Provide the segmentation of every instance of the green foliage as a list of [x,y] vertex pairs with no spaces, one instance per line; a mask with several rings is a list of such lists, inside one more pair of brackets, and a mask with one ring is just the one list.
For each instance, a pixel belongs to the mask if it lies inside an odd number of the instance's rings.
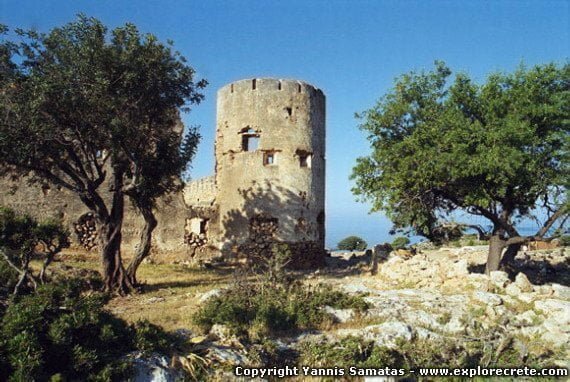
[[437,229],[458,210],[488,219],[495,228],[510,237],[519,236],[514,226],[521,218],[531,216],[533,208],[546,205],[551,213],[560,211],[557,217],[562,218],[569,212],[567,193],[570,176],[569,159],[570,131],[570,65],[545,64],[528,69],[522,66],[510,74],[491,74],[483,85],[475,84],[466,73],[460,73],[450,82],[451,69],[437,61],[434,71],[404,74],[397,79],[393,89],[378,101],[375,106],[361,114],[361,129],[367,133],[372,149],[371,155],[359,158],[351,176],[357,181],[353,192],[361,198],[372,202],[372,210],[386,212],[398,230],[410,229],[435,241],[441,233]]
[[349,236],[342,240],[337,244],[337,248],[340,250],[355,251],[355,250],[362,251],[366,250],[367,246],[367,245],[366,241],[361,238],[357,236]]
[[362,297],[348,295],[324,285],[308,286],[293,280],[287,272],[286,267],[291,257],[291,252],[286,245],[276,245],[273,249],[273,256],[268,259],[261,259],[260,266],[253,270],[263,272],[249,277],[237,277],[233,286],[227,289],[221,294],[207,300],[193,316],[194,322],[207,332],[215,324],[227,325],[235,334],[248,336],[256,340],[276,332],[294,331],[300,329],[323,328],[332,323],[332,317],[323,310],[324,305],[342,309],[355,309],[358,313],[367,310],[369,306]]
[[176,345],[180,342],[179,338],[166,332],[156,325],[153,324],[146,320],[142,320],[134,324],[133,331],[134,336],[133,341],[134,347],[145,355],[148,355],[153,352],[167,353]]
[[[0,258],[0,296],[6,296],[12,292],[18,280],[18,273],[13,268],[9,266],[7,262]],[[2,311],[2,307],[0,307],[0,316]]]
[[300,364],[318,367],[340,367],[347,368],[353,366],[364,368],[400,368],[408,370],[428,367],[449,368],[471,368],[479,366],[488,367],[520,367],[524,365],[541,368],[553,365],[550,361],[531,354],[523,354],[513,346],[512,342],[500,351],[497,351],[497,344],[487,343],[483,340],[468,342],[461,342],[446,340],[428,340],[398,341],[396,347],[392,348],[375,345],[374,342],[354,337],[348,337],[338,341],[322,343],[314,342],[305,342],[301,347]]
[[354,297],[321,285],[311,287],[296,283],[288,285],[269,283],[260,283],[246,282],[225,290],[222,294],[206,301],[193,318],[195,322],[205,330],[209,330],[214,324],[228,325],[236,334],[244,335],[249,333],[253,337],[270,334],[274,332],[293,331],[300,329],[323,328],[332,323],[332,319],[322,308],[327,305],[335,308],[344,309],[351,308],[361,312],[368,309],[368,304],[360,297]]
[[[199,104],[204,97],[201,92],[208,83],[204,80],[195,81],[195,71],[178,52],[173,50],[170,43],[164,44],[151,34],[143,34],[131,23],[110,31],[97,19],[79,15],[77,20],[44,34],[33,31],[16,30],[17,41],[10,41],[6,28],[0,28],[0,89],[0,111],[4,117],[0,129],[0,174],[7,173],[13,176],[33,175],[28,180],[39,182],[48,182],[75,193],[95,215],[98,223],[109,225],[110,230],[121,227],[122,215],[112,211],[122,211],[125,196],[130,197],[135,207],[142,211],[145,221],[153,223],[152,210],[157,197],[181,188],[180,177],[195,154],[200,137],[196,127],[183,128],[178,111],[189,111],[190,105]],[[105,198],[100,187],[106,181],[113,185],[113,198]],[[122,281],[107,274],[108,287],[123,289]],[[118,244],[100,245],[112,251]],[[102,253],[108,258],[114,253]],[[145,239],[150,243],[150,232]]]
[[8,208],[0,207],[0,278],[8,288],[15,288],[18,278],[27,276],[33,285],[36,279],[32,274],[28,266],[34,256],[44,260],[43,272],[58,252],[69,246],[69,233],[63,226],[61,222],[50,220],[39,222],[26,214],[19,214]]
[[570,246],[570,235],[565,235],[560,237],[560,242],[562,246]]
[[400,236],[394,239],[391,245],[394,249],[404,249],[410,242],[409,238]]
[[124,379],[128,376],[129,368],[126,361],[122,360],[126,353],[136,350],[146,353],[154,351],[168,351],[171,338],[155,326],[147,322],[142,322],[132,326],[108,313],[103,308],[107,300],[107,295],[91,292],[87,295],[83,288],[84,283],[80,280],[72,279],[60,284],[52,283],[40,286],[35,293],[13,299],[2,318],[0,330],[0,363],[4,362],[2,370],[7,370],[7,374],[2,376],[13,381],[36,380],[78,380],[101,381]]

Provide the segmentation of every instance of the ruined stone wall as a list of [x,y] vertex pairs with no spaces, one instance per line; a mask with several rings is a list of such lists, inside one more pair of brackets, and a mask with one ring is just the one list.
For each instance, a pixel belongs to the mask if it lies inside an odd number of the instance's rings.
[[[8,207],[20,212],[29,214],[39,219],[53,218],[62,219],[71,233],[72,245],[82,246],[78,236],[75,231],[78,222],[83,221],[90,211],[79,199],[77,195],[65,189],[61,189],[54,186],[32,184],[25,179],[16,181],[8,178],[0,178],[0,205]],[[185,219],[191,216],[184,202],[182,192],[162,197],[157,203],[156,214],[158,225],[153,234],[153,250],[183,252],[187,251],[187,247],[184,242],[185,228]],[[140,232],[144,223],[142,216],[136,213],[127,199],[125,216],[123,227],[123,238],[122,247],[128,255],[133,252],[138,241]],[[104,192],[102,194],[105,200],[109,201],[109,194]]]
[[[231,251],[243,244],[252,244],[251,239],[261,245],[270,239],[283,242],[298,243],[308,243],[308,247],[324,250],[325,162],[325,98],[322,91],[306,83],[292,80],[262,79],[249,79],[232,83],[219,90],[217,102],[216,167],[217,200],[221,225],[221,249],[225,252]],[[259,236],[259,226],[265,226],[272,232]]]
[[194,180],[186,184],[183,190],[185,203],[190,206],[210,206],[215,202],[217,192],[214,175]]
[[[269,255],[274,242],[289,243],[297,265],[302,267],[316,265],[324,255],[325,159],[325,97],[322,91],[306,83],[292,80],[262,79],[252,79],[233,82],[218,91],[215,160],[216,175],[188,182],[182,191],[160,198],[155,209],[158,225],[153,234],[153,252],[176,252],[178,260],[203,259],[217,256],[244,253],[256,255]],[[74,193],[53,187],[30,185],[24,180],[17,182],[0,177],[0,204],[28,213],[38,218],[54,217],[61,218],[71,231],[74,243],[90,248],[95,241],[93,225],[89,222],[88,210]],[[128,253],[135,250],[144,221],[127,201],[123,231],[123,249]],[[103,192],[103,197],[109,200],[109,195]],[[79,226],[80,236],[74,233]]]

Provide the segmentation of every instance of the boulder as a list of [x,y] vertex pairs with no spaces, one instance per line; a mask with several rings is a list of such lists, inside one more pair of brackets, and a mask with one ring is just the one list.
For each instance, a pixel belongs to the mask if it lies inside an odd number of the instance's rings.
[[474,298],[478,301],[483,303],[486,305],[496,306],[501,304],[504,302],[503,301],[499,295],[493,293],[480,291],[477,291],[473,293],[473,298]]
[[490,272],[489,277],[492,283],[496,286],[500,288],[505,288],[510,282],[510,280],[507,273],[503,271],[494,271]]
[[514,284],[509,284],[505,289],[506,294],[515,297],[521,294],[521,290],[520,289],[517,285],[513,283]]
[[183,380],[184,376],[182,372],[174,369],[170,367],[170,358],[156,353],[155,353],[148,357],[141,358],[139,354],[133,355],[132,366],[133,364],[133,377],[132,381],[137,382],[173,382]]
[[451,268],[447,273],[447,277],[451,278],[456,277],[464,277],[468,275],[469,275],[468,264],[467,260],[463,259],[462,259],[452,264]]
[[522,292],[532,292],[533,290],[533,286],[530,282],[525,274],[521,272],[519,272],[516,277],[514,283]]
[[207,301],[209,299],[220,295],[222,291],[221,289],[213,289],[202,294],[199,299],[198,302],[202,304],[203,303]]
[[557,298],[566,300],[570,300],[570,287],[564,286],[560,284],[553,283],[551,287],[552,287],[553,292],[553,296]]
[[332,307],[328,306],[325,306],[324,311],[333,316],[334,320],[337,322],[344,323],[349,321],[354,318],[355,314],[354,310],[352,309],[336,309]]

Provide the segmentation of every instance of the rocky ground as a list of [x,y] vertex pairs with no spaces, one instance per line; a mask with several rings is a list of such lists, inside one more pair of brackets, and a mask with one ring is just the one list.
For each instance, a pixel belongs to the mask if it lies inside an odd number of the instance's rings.
[[[570,254],[564,248],[548,251],[518,254],[516,268],[509,274],[498,270],[487,276],[481,273],[485,262],[487,247],[465,247],[434,250],[424,250],[407,260],[393,254],[379,264],[378,273],[371,276],[369,269],[369,258],[361,253],[336,254],[327,260],[327,267],[304,276],[308,283],[328,283],[351,294],[363,294],[372,308],[360,316],[351,310],[327,309],[338,321],[329,331],[303,333],[294,337],[273,339],[274,343],[283,351],[294,351],[307,342],[331,342],[350,336],[372,340],[380,346],[395,347],[404,341],[425,340],[450,340],[459,343],[484,339],[499,349],[507,342],[516,348],[523,357],[527,354],[552,357],[555,364],[561,367],[570,367],[570,293],[569,281]],[[251,353],[217,324],[207,336],[199,336],[190,332],[184,332],[201,350],[205,350],[205,359],[225,365],[250,365],[257,362],[251,359]],[[218,292],[208,291],[195,297],[202,302]]]

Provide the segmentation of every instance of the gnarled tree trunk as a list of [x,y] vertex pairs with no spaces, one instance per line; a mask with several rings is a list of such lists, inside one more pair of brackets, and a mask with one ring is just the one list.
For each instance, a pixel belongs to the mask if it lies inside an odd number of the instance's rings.
[[502,258],[500,263],[500,267],[503,268],[513,264],[516,256],[522,245],[523,244],[509,244]]
[[123,295],[132,292],[134,288],[126,274],[122,261],[121,254],[122,226],[124,214],[124,195],[122,191],[123,180],[122,179],[123,175],[119,170],[114,173],[112,189],[113,195],[111,212],[105,216],[100,211],[96,214],[98,222],[98,233],[103,272],[104,284],[105,291],[114,292]]
[[499,270],[499,267],[501,260],[503,250],[506,246],[506,240],[503,239],[500,234],[495,233],[490,237],[489,244],[489,249],[485,272],[488,275],[490,272]]
[[144,219],[144,227],[140,234],[140,240],[135,255],[126,270],[128,277],[132,285],[137,285],[136,274],[138,268],[144,259],[149,255],[151,247],[152,232],[157,227],[157,221],[152,210],[152,206],[150,203],[146,204],[136,203],[137,207],[141,213]]

